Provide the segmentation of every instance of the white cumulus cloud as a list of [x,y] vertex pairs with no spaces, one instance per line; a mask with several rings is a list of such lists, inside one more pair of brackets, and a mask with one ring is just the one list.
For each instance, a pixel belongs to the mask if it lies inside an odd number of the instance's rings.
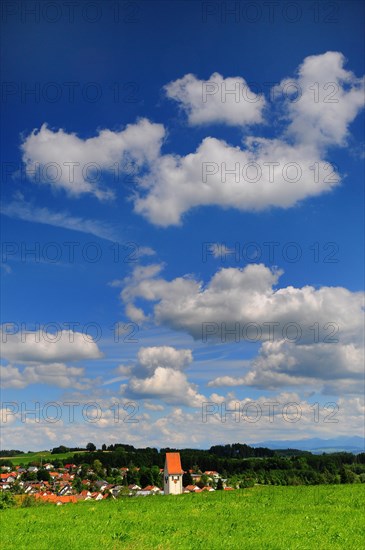
[[68,133],[61,129],[54,131],[45,124],[38,130],[34,130],[22,143],[23,161],[29,176],[39,183],[49,184],[54,188],[62,188],[71,196],[76,197],[86,193],[93,194],[99,199],[108,199],[113,197],[113,192],[109,189],[104,189],[100,184],[103,172],[110,172],[117,179],[123,171],[132,170],[131,166],[135,163],[139,168],[147,162],[151,162],[159,155],[161,143],[165,132],[163,126],[159,124],[154,124],[145,119],[141,119],[135,124],[130,124],[122,131],[101,130],[96,137],[83,139],[72,133]]
[[192,74],[187,74],[183,77],[166,85],[165,90],[168,97],[178,102],[186,113],[190,124],[194,125],[216,123],[222,123],[233,126],[243,126],[262,122],[265,99],[263,95],[255,94],[242,77],[231,77],[225,78],[215,71],[207,81],[200,80]]
[[53,333],[41,329],[34,331],[29,331],[13,325],[3,325],[0,331],[2,339],[2,346],[1,355],[5,360],[25,363],[30,362],[51,363],[67,361],[74,361],[88,359],[97,359],[103,356],[96,343],[89,335],[71,330],[63,330]]

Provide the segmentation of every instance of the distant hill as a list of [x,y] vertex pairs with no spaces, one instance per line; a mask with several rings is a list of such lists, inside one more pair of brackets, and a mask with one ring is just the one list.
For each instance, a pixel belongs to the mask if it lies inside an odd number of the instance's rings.
[[251,444],[252,447],[267,447],[274,450],[279,449],[293,448],[306,451],[309,451],[316,454],[339,452],[350,452],[356,454],[365,452],[365,438],[358,436],[341,436],[330,439],[312,438],[296,440],[271,440],[265,441],[255,444]]

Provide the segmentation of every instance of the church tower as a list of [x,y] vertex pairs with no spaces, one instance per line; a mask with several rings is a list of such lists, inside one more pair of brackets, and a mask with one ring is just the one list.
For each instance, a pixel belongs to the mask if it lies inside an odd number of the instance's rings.
[[164,470],[164,494],[182,494],[183,490],[182,479],[183,471],[181,466],[180,453],[175,452],[173,453],[166,453],[165,465]]

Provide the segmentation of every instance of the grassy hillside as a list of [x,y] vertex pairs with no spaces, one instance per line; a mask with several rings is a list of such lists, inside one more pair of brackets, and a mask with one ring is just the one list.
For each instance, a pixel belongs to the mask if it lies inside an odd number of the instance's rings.
[[223,548],[236,549],[261,549],[284,550],[290,549],[313,550],[344,549],[357,550],[363,549],[365,521],[363,512],[365,503],[364,485],[279,487],[266,486],[231,492],[201,493],[176,496],[157,496],[122,499],[117,501],[83,502],[61,506],[49,505],[27,508],[7,509],[1,512],[2,535],[1,542],[3,550],[20,549],[47,550],[51,548],[59,550],[99,549],[103,548],[136,550],[149,549],[171,550],[176,548],[185,549],[219,550]]
[[[0,457],[0,467],[2,460],[10,460],[15,465],[24,464],[28,464],[34,461],[39,462],[42,460],[43,464],[47,462],[53,463],[51,462],[57,459],[71,459],[75,453],[73,452],[54,454],[48,451],[41,451],[43,452],[27,453],[22,455],[18,455],[13,457]],[[84,451],[77,451],[77,453],[81,453]]]

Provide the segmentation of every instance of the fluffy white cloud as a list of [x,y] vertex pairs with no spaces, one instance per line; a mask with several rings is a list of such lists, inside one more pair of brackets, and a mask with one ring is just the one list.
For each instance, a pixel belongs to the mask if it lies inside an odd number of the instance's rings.
[[191,350],[187,349],[179,349],[169,346],[157,346],[153,347],[145,347],[140,349],[137,356],[137,361],[130,370],[131,375],[128,383],[121,386],[121,391],[127,396],[133,399],[146,398],[151,398],[160,399],[164,402],[170,404],[182,404],[192,407],[198,406],[205,399],[204,396],[198,393],[196,385],[189,382],[186,375],[182,370],[186,368],[192,363],[193,359]]
[[[168,281],[162,278],[158,270],[150,270],[151,276],[127,278],[120,296],[127,306],[133,305],[135,299],[151,302],[150,316],[141,309],[145,319],[189,334],[195,339],[205,342],[260,342],[261,346],[258,356],[251,361],[242,362],[243,375],[235,376],[222,374],[210,382],[208,386],[250,386],[272,390],[277,388],[304,385],[317,388],[326,394],[358,393],[363,377],[364,352],[363,347],[363,312],[364,292],[353,292],[341,287],[278,287],[281,271],[271,270],[262,264],[249,264],[244,269],[234,268],[221,268],[207,284],[190,277],[181,277]],[[162,384],[163,372],[150,379],[150,392]],[[170,366],[157,360],[152,365]],[[143,388],[147,391],[148,384],[140,384]]]
[[207,136],[198,147],[196,151],[185,156],[173,155],[162,155],[150,166],[150,171],[138,179],[142,193],[136,197],[134,207],[136,212],[144,216],[152,223],[160,226],[179,225],[184,213],[195,207],[202,206],[219,206],[225,208],[233,208],[243,211],[258,211],[273,207],[287,208],[306,198],[329,191],[340,183],[340,177],[312,144],[292,144],[280,139],[246,138],[243,148],[232,146],[222,140]]
[[164,129],[162,125],[150,123],[147,119],[141,119],[135,124],[130,124],[123,130],[119,132],[107,130],[101,130],[96,137],[85,139],[80,138],[74,133],[68,133],[61,129],[54,131],[45,124],[38,130],[34,130],[22,143],[23,159],[28,175],[40,183],[46,183],[55,188],[63,188],[70,196],[78,196],[85,193],[90,193],[101,199],[107,199],[113,197],[113,191],[100,187],[101,173],[105,171],[111,173],[117,178],[120,173],[131,171],[131,162],[140,168],[146,163],[154,161],[159,154],[162,140],[164,136]]
[[2,357],[8,361],[23,362],[32,362],[51,363],[67,361],[74,361],[88,359],[97,359],[103,357],[96,343],[90,335],[70,330],[63,330],[53,333],[40,329],[36,331],[29,331],[13,325],[3,325],[0,331],[2,342]]
[[214,123],[222,123],[233,126],[243,126],[262,122],[265,103],[264,96],[253,93],[244,79],[240,77],[224,78],[215,71],[207,81],[199,80],[192,74],[187,74],[182,78],[172,82],[165,86],[165,90],[168,97],[177,101],[186,113],[190,124],[194,125]]
[[62,363],[49,363],[45,364],[33,364],[22,369],[9,364],[5,366],[0,365],[1,381],[2,388],[12,388],[21,389],[33,384],[44,384],[61,388],[73,388],[83,390],[90,388],[94,382],[89,379],[84,377],[84,369],[68,366]]
[[146,397],[151,398],[158,398],[169,404],[182,404],[191,407],[196,407],[206,400],[204,396],[198,393],[196,385],[190,383],[184,373],[170,368],[157,367],[151,376],[144,379],[134,377],[130,379],[128,386],[128,395],[134,398]]
[[[223,268],[217,271],[207,284],[190,277],[181,277],[168,281],[159,276],[158,271],[151,270],[151,276],[141,279],[138,272],[136,278],[130,277],[126,279],[124,288],[121,293],[122,299],[127,305],[140,298],[153,303],[153,322],[178,330],[184,330],[196,339],[206,336],[206,340],[226,341],[235,339],[252,341],[279,340],[283,338],[283,330],[285,339],[307,343],[317,340],[330,343],[339,338],[344,344],[360,339],[362,324],[363,293],[350,291],[341,287],[322,287],[317,289],[312,286],[297,288],[290,286],[276,289],[281,272],[267,267],[262,264],[249,264],[244,269],[236,268]],[[287,325],[295,322],[299,327]],[[235,329],[234,335],[228,333]]]
[[146,347],[140,349],[137,356],[139,364],[148,371],[156,370],[159,367],[167,368],[173,365],[173,368],[177,370],[182,370],[191,364],[193,359],[191,350],[185,349],[178,350],[170,346],[160,346],[158,347]]
[[251,370],[241,377],[221,376],[208,383],[209,387],[228,386],[250,386],[272,390],[282,387],[293,386],[311,386],[325,394],[338,395],[362,393],[364,377],[364,352],[363,348],[352,343],[348,344],[337,343],[333,344],[320,343],[308,345],[298,345],[282,340],[274,342],[265,342],[261,347],[258,356],[252,361]]
[[[287,130],[287,135],[294,138],[297,143],[315,143],[319,146],[338,145],[344,145],[348,134],[348,127],[364,105],[365,77],[358,78],[351,72],[344,69],[345,57],[339,52],[329,51],[324,54],[306,57],[298,69],[298,76],[294,79],[284,79],[277,88],[286,90],[285,112],[289,123]],[[294,101],[290,94],[298,95],[298,99]]]
[[[30,177],[38,164],[42,168],[34,175],[56,187],[61,187],[72,196],[90,192],[100,199],[111,197],[113,193],[110,189],[102,189],[91,169],[88,179],[85,166],[94,162],[99,170],[112,172],[116,165],[131,161],[136,167],[135,177],[136,189],[132,197],[135,212],[142,215],[152,223],[160,226],[179,225],[185,213],[196,207],[213,205],[245,211],[258,211],[272,207],[289,208],[306,198],[330,191],[340,183],[340,176],[328,162],[327,152],[330,145],[345,145],[349,126],[363,106],[364,81],[343,68],[344,56],[336,51],[320,55],[307,57],[299,68],[295,80],[284,79],[278,87],[286,89],[286,99],[274,102],[284,108],[279,120],[286,119],[287,125],[280,136],[272,139],[248,136],[240,147],[212,137],[206,137],[195,151],[183,156],[176,154],[161,154],[161,147],[165,132],[163,125],[152,123],[145,119],[130,125],[120,133],[102,129],[97,137],[84,140],[63,130],[53,131],[43,125],[40,131],[31,133],[22,144],[23,160]],[[242,124],[261,121],[264,98],[258,97],[257,103],[244,100],[236,103],[234,96],[229,95],[226,102],[222,102],[222,95],[218,93],[209,95],[205,103],[201,98],[202,81],[190,74],[166,86],[167,95],[179,101],[187,112],[191,123],[221,122]],[[225,79],[215,72],[211,78],[211,84],[221,90],[237,83],[241,86],[247,86],[243,78]],[[295,94],[299,88],[302,94],[296,102],[288,95],[292,89]],[[335,92],[332,96],[331,82]],[[317,101],[316,86],[319,96]]]
[[[337,436],[363,435],[364,398],[341,398],[337,400],[338,410],[335,416],[336,424],[323,420],[332,411],[321,404],[319,408],[320,421],[315,421],[315,398],[311,399],[292,392],[282,392],[269,395],[261,395],[253,401],[249,398],[235,399],[234,395],[220,396],[210,396],[209,401],[218,405],[217,411],[207,418],[207,422],[203,422],[202,407],[187,411],[179,407],[167,407],[161,415],[157,410],[150,416],[138,411],[136,415],[137,423],[124,423],[122,413],[119,420],[123,423],[123,442],[144,448],[148,444],[159,447],[174,446],[207,448],[211,445],[222,443],[234,443],[243,439],[248,443],[269,440],[290,440],[305,439],[309,437],[334,438],[334,428]],[[34,422],[34,416],[29,416],[24,424],[19,421],[20,413],[14,415],[12,407],[3,409],[4,423],[2,427],[2,448],[17,448],[28,450],[24,446],[29,439],[29,431],[31,422],[33,449],[54,447],[53,442],[70,446],[85,445],[91,440],[98,445],[120,442],[120,431],[115,421],[114,409],[110,410],[117,402],[124,403],[123,399],[115,395],[107,399],[98,399],[97,388],[93,389],[87,396],[77,398],[69,392],[65,396],[66,401],[77,401],[81,404],[76,410],[76,421],[70,424],[68,408],[62,408],[62,416],[59,422],[47,423],[42,417],[39,423]],[[78,418],[82,406],[91,401],[101,404],[102,416],[95,422],[88,422]],[[240,415],[239,423],[235,421],[235,416],[227,411],[226,422],[221,422],[225,410],[235,410],[235,406],[247,414]],[[295,408],[284,409],[288,403],[298,403],[300,418],[295,422],[290,421],[291,416],[296,416]],[[269,407],[268,403],[277,403],[276,407]],[[34,402],[25,408],[34,409]],[[255,420],[255,408],[259,413]],[[253,402],[253,407],[248,406]]]
[[81,390],[89,389],[94,383],[101,383],[98,379],[93,380],[86,378],[84,368],[67,365],[64,361],[78,361],[88,359],[97,359],[103,356],[98,347],[89,335],[69,330],[63,330],[53,333],[40,329],[36,331],[27,331],[15,325],[6,324],[1,327],[0,334],[2,341],[1,357],[9,363],[0,366],[2,387],[22,389],[32,384],[45,384],[61,388],[75,388]]
[[[277,88],[285,91],[284,100],[274,92],[274,102],[282,107],[282,116],[288,123],[279,138],[270,139],[247,137],[242,147],[235,147],[223,141],[210,137],[205,138],[196,151],[185,156],[171,155],[160,156],[151,166],[150,171],[139,180],[144,190],[135,201],[135,210],[154,224],[164,226],[180,224],[184,213],[195,207],[213,205],[241,210],[257,211],[272,207],[287,208],[308,197],[312,197],[331,190],[340,183],[340,176],[327,160],[327,148],[332,145],[345,145],[349,126],[364,105],[364,78],[356,78],[351,72],[344,69],[344,56],[338,52],[328,52],[322,55],[307,57],[299,68],[297,78],[283,80]],[[202,103],[198,93],[203,83],[190,74],[167,86],[169,96],[179,100],[188,112],[190,123],[217,121],[220,113],[221,120],[229,121],[228,110],[233,121],[238,110],[244,106],[252,113],[252,104],[247,102],[233,103],[223,103],[219,94],[212,95],[211,102]],[[218,87],[222,88],[222,77],[215,75]],[[296,102],[291,93],[297,94],[300,90]]]

